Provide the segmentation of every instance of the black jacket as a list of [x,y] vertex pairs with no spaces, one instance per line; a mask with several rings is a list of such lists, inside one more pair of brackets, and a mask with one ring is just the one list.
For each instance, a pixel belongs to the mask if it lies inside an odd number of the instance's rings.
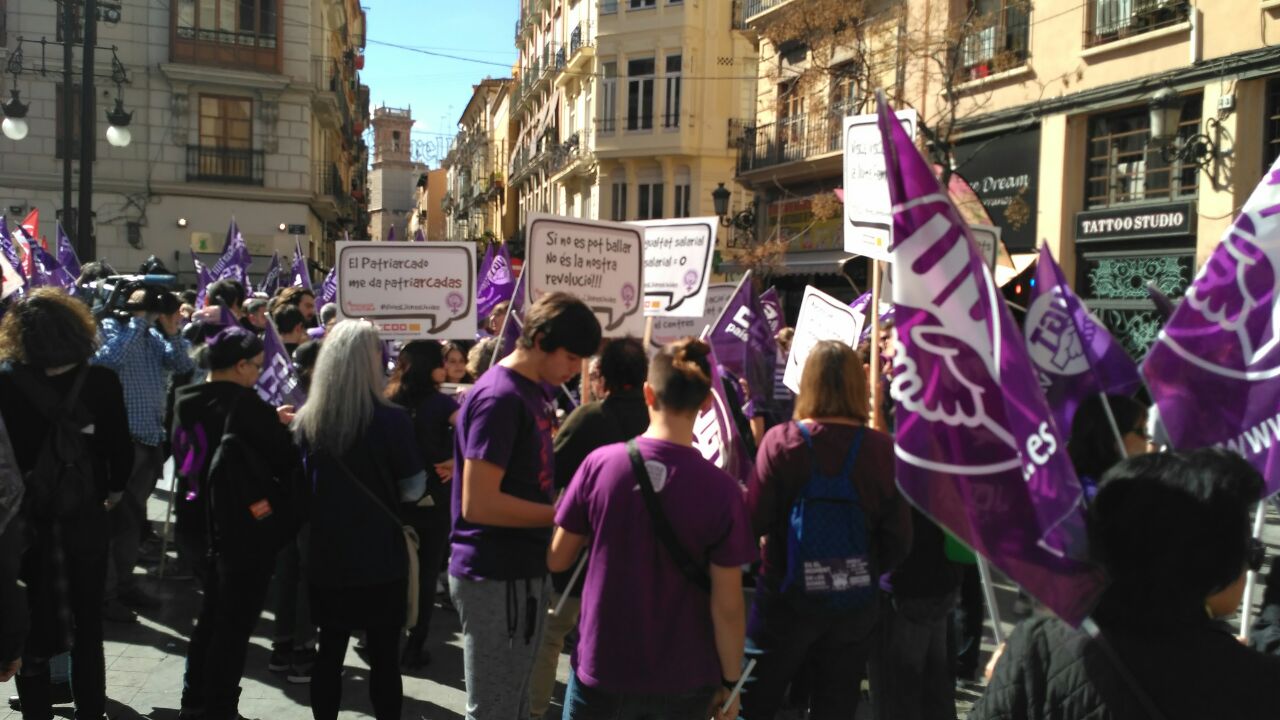
[[[1133,678],[1165,720],[1280,718],[1280,659],[1245,647],[1198,608],[1190,608],[1180,621],[1158,623],[1099,621],[1105,638]],[[1098,641],[1054,618],[1042,617],[1023,622],[1012,634],[987,691],[969,716],[969,720],[1154,720]]]

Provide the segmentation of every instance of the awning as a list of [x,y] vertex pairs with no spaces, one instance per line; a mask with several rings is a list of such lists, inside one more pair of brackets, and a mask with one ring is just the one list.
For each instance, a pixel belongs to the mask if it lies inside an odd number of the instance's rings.
[[[828,250],[785,254],[782,262],[771,268],[771,275],[841,274],[840,262],[856,256],[842,250]],[[731,259],[721,264],[720,273],[742,273],[747,269]]]

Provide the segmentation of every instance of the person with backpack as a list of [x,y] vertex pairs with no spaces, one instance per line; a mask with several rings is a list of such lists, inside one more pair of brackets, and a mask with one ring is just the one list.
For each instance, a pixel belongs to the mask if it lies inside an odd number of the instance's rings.
[[298,509],[291,488],[300,461],[286,424],[290,416],[287,407],[277,410],[261,399],[254,389],[263,365],[263,344],[256,334],[234,325],[213,336],[201,349],[201,363],[210,371],[207,382],[182,387],[177,393],[173,438],[178,473],[185,478],[184,520],[194,521],[205,534],[203,552],[195,549],[192,554],[203,559],[199,574],[203,588],[203,601],[189,642],[180,717],[208,720],[233,720],[238,717],[239,681],[243,674],[249,640],[263,608],[278,549],[296,534]]
[[386,397],[407,410],[413,420],[415,438],[424,461],[429,467],[427,474],[427,493],[417,502],[402,505],[401,512],[419,535],[419,611],[417,623],[410,632],[401,657],[403,667],[418,670],[430,664],[431,656],[425,647],[434,605],[437,578],[446,554],[451,523],[448,483],[453,473],[452,428],[459,407],[454,399],[440,391],[445,375],[443,346],[437,341],[417,340],[405,344],[396,360],[396,367],[388,383]]
[[368,688],[377,720],[399,720],[403,701],[399,657],[402,628],[416,624],[417,576],[417,539],[398,514],[402,503],[417,503],[426,492],[426,476],[408,413],[384,399],[382,345],[376,328],[368,321],[346,320],[337,323],[323,341],[306,404],[298,411],[292,429],[303,454],[310,505],[307,568],[312,619],[319,628],[319,644],[310,686],[311,711],[316,720],[335,720],[341,704],[343,664],[352,633],[364,632],[370,670]]
[[566,718],[660,717],[672,720],[736,719],[740,703],[730,696],[742,673],[745,621],[741,567],[757,555],[739,483],[705,459],[693,445],[695,419],[711,405],[711,346],[688,337],[663,347],[651,361],[643,391],[651,420],[641,437],[595,450],[583,461],[559,505],[547,564],[554,573],[572,568],[584,546],[588,555],[578,642],[564,708]]
[[58,289],[41,287],[11,305],[0,327],[0,414],[8,430],[24,486],[21,520],[26,526],[26,552],[22,555],[21,578],[27,592],[30,626],[16,682],[24,717],[46,720],[52,716],[52,689],[49,659],[70,647],[77,716],[102,718],[106,701],[102,608],[107,562],[108,524],[106,510],[120,501],[135,458],[121,383],[113,370],[91,364],[98,342],[96,324],[84,304]]
[[805,362],[791,422],[773,427],[764,435],[747,491],[747,504],[756,534],[764,537],[762,564],[748,629],[749,653],[759,661],[744,701],[745,719],[772,719],[783,702],[788,685],[800,678],[808,684],[808,715],[815,720],[853,717],[859,702],[860,684],[871,649],[878,616],[878,577],[901,562],[912,544],[910,509],[894,484],[893,438],[866,426],[870,407],[867,378],[856,352],[840,342],[817,342]]
[[544,620],[548,593],[546,551],[554,516],[554,462],[552,432],[555,416],[548,388],[558,387],[580,372],[582,360],[599,350],[601,327],[593,311],[577,298],[564,293],[548,293],[529,308],[515,350],[486,372],[468,394],[459,413],[455,436],[450,573],[450,593],[462,625],[468,720],[507,720],[528,718],[529,682]]
[[[648,359],[642,343],[634,338],[626,337],[607,341],[599,354],[589,363],[588,382],[594,381],[593,372],[600,376],[600,387],[591,394],[598,399],[580,406],[569,415],[556,434],[554,443],[556,487],[559,492],[565,490],[587,456],[600,447],[628,440],[644,432],[649,426],[649,412],[644,400],[643,387],[647,373]],[[552,575],[553,593],[550,602],[552,609],[560,604],[562,595],[569,594],[559,615],[549,613],[531,682],[531,718],[539,720],[549,711],[559,659],[566,637],[576,628],[580,611],[582,587],[582,573],[571,588],[568,584],[574,570]]]

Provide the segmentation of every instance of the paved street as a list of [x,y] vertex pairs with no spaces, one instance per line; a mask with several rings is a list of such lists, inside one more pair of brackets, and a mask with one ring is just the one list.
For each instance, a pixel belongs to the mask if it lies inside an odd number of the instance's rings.
[[[124,720],[140,717],[175,720],[178,713],[186,638],[200,603],[195,581],[145,579],[142,586],[165,601],[160,610],[142,613],[138,625],[105,624],[109,715]],[[447,607],[435,612],[428,645],[434,663],[418,676],[404,675],[404,718],[461,719],[465,704],[462,655],[457,614]],[[242,716],[267,720],[302,720],[310,717],[307,685],[288,685],[281,676],[266,670],[270,651],[271,615],[269,611],[260,622],[249,653],[240,708]],[[371,717],[367,693],[368,667],[352,645],[347,657],[342,718]],[[997,587],[1006,633],[1012,629],[1014,589],[1007,582],[997,579]],[[1280,553],[1280,517],[1271,509],[1264,538],[1272,555]],[[167,489],[158,488],[149,505],[149,516],[159,527],[165,516]],[[569,671],[568,655],[561,657],[556,701],[547,720],[559,718],[560,700]],[[962,718],[977,696],[973,689],[957,690],[958,709]],[[18,720],[21,715],[0,706],[0,720]],[[17,692],[11,682],[0,684],[0,694],[6,697]],[[71,718],[70,705],[57,708],[59,716]],[[989,624],[983,655],[992,649]],[[858,718],[869,717],[864,704]]]

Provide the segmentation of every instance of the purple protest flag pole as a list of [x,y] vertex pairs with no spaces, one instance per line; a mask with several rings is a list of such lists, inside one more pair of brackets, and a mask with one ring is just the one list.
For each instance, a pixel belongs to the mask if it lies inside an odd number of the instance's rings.
[[897,339],[891,394],[896,403],[895,423],[896,478],[905,496],[925,514],[984,557],[1068,623],[1078,627],[1090,612],[1106,583],[1101,569],[1088,560],[1081,487],[1066,452],[1066,441],[1058,433],[1022,337],[966,224],[882,96],[879,100],[879,120],[893,211],[892,277]]
[[1160,316],[1162,321],[1167,323],[1172,318],[1176,308],[1175,303],[1158,287],[1153,282],[1149,281],[1145,287],[1147,294],[1155,305],[1157,312]]
[[249,282],[248,271],[252,261],[251,257],[242,235],[233,219],[228,230],[228,242],[225,250],[211,270],[212,280],[233,279],[239,281],[248,292],[251,287]]
[[81,263],[75,251],[60,222],[56,226],[56,259],[63,269],[73,278],[78,279],[81,273]]
[[415,230],[414,241],[417,242],[427,242],[427,239],[422,231],[421,226]]
[[305,288],[306,290],[314,292],[311,280],[310,273],[305,256],[302,253],[299,240],[295,237],[295,251],[293,256],[292,269],[292,278],[291,285]]
[[326,275],[320,291],[316,298],[316,306],[322,309],[325,305],[333,303],[336,298],[337,288],[337,265],[335,264]]
[[511,300],[516,284],[511,276],[510,267],[510,258],[507,246],[503,244],[497,253],[492,257],[486,276],[481,279],[481,288],[477,293],[477,313],[480,318],[487,318],[500,303]]
[[499,343],[491,359],[490,367],[496,364],[504,357],[513,351],[523,331],[523,327],[526,299],[526,293],[524,287],[525,275],[522,271],[516,282],[515,288],[510,307],[499,334]]
[[259,396],[274,407],[285,405],[301,406],[305,401],[305,396],[301,391],[291,358],[280,339],[274,321],[269,318],[263,337],[263,366],[255,387]]
[[269,266],[260,285],[260,290],[269,297],[274,296],[281,286],[281,275],[282,273],[281,262],[278,251],[274,251]]
[[1136,364],[1105,328],[1098,323],[1071,289],[1047,246],[1041,246],[1024,329],[1028,354],[1038,370],[1043,388],[1060,434],[1065,437],[1071,435],[1072,421],[1079,406],[1091,395],[1101,395],[1103,407],[1115,436],[1121,457],[1127,457],[1122,434],[1111,411],[1106,395],[1131,395],[1143,385]]

